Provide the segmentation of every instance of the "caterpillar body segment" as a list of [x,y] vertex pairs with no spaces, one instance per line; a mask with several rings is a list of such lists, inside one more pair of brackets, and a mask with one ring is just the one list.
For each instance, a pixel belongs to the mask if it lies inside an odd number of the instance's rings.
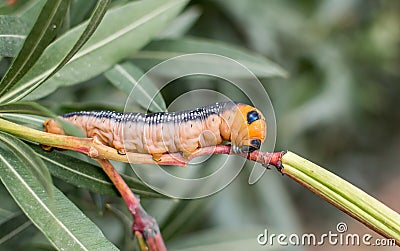
[[[152,154],[155,160],[160,160],[161,155],[168,152],[170,153],[181,152],[185,155],[193,152],[200,147],[212,146],[220,144],[224,141],[231,141],[233,152],[242,153],[250,152],[259,149],[266,136],[266,124],[264,116],[254,107],[242,103],[222,102],[191,110],[176,112],[164,112],[147,114],[139,113],[119,113],[108,111],[87,111],[68,113],[60,117],[80,127],[86,132],[86,136],[108,146],[115,148],[119,153],[123,154],[127,152],[144,153]],[[65,134],[62,128],[52,119],[44,121],[44,131],[57,134]]]

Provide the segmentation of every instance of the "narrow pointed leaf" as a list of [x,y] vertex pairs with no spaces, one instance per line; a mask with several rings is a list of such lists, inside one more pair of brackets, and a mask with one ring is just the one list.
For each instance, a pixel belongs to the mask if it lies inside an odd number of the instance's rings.
[[34,224],[58,250],[118,250],[115,246],[106,239],[98,227],[92,222],[62,193],[57,188],[53,187],[54,197],[50,198],[43,190],[41,185],[37,180],[33,178],[30,171],[25,164],[8,151],[0,148],[0,178],[3,183],[13,198],[28,217]]
[[164,31],[157,36],[158,39],[175,38],[177,38],[183,36],[194,24],[198,19],[202,13],[200,7],[196,6],[191,6],[176,18],[171,23]]
[[31,128],[38,130],[43,130],[43,124],[44,120],[43,117],[38,116],[34,115],[23,114],[15,113],[0,113],[0,118],[5,119],[12,122],[23,125],[27,125]]
[[34,26],[25,41],[23,46],[18,55],[14,60],[4,77],[0,83],[0,96],[5,94],[9,90],[26,74],[37,61],[45,49],[50,43],[56,35],[61,23],[64,18],[69,6],[69,0],[56,0],[52,1],[47,1],[40,14]]
[[[127,57],[142,47],[164,27],[172,18],[176,16],[186,3],[186,0],[169,0],[167,1],[154,0],[131,2],[108,11],[105,16],[101,24],[93,35],[89,40],[73,58],[57,73],[25,98],[31,100],[46,96],[61,86],[72,85],[89,79],[103,72],[122,59]],[[21,79],[15,88],[14,88],[4,96],[0,98],[0,102],[9,102],[19,99],[18,93],[32,86],[52,72],[65,55],[65,51],[69,51],[88,23],[83,23],[65,34],[49,46],[38,62],[25,77]]]
[[57,116],[46,108],[36,103],[32,102],[15,102],[17,103],[5,104],[1,104],[0,107],[0,113],[14,113],[25,114],[38,115],[48,117],[53,117]]
[[[161,112],[166,111],[166,106],[165,102],[163,98],[152,81],[147,78],[141,80],[138,84],[138,82],[144,74],[143,71],[138,68],[130,62],[125,62],[127,63],[113,65],[115,66],[105,73],[105,75],[109,81],[126,94],[131,95],[130,99],[135,101],[139,104],[145,109],[148,109],[153,112]],[[146,104],[150,104],[149,108]]]
[[13,103],[0,105],[0,113],[12,113],[25,114],[38,115],[55,119],[63,128],[67,135],[72,135],[78,137],[85,137],[86,135],[81,128],[66,121],[61,119],[55,114],[46,108],[36,103],[32,102],[24,101]]
[[[288,73],[277,64],[264,57],[245,50],[245,49],[236,47],[217,41],[195,38],[180,38],[178,39],[169,39],[153,41],[139,52],[133,56],[134,62],[140,67],[144,69],[148,69],[170,58],[191,53],[207,53],[221,55],[235,60],[246,67],[258,77],[277,77],[275,76],[285,77]],[[236,77],[243,77],[241,71],[232,70],[230,66],[224,66],[222,62],[216,60],[210,56],[210,61],[204,61],[204,58],[197,61],[182,61],[182,65],[171,65],[172,68],[164,67],[166,72],[159,72],[167,76],[177,76],[181,67],[184,71],[189,67],[196,69],[199,64],[202,68],[207,67],[214,73],[225,74]],[[244,77],[248,76],[247,72]]]

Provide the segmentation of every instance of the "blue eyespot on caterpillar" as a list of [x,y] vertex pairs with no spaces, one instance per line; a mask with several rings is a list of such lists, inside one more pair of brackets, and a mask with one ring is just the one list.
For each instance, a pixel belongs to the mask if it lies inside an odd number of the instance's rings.
[[247,123],[250,124],[254,122],[255,121],[259,120],[261,118],[258,112],[254,110],[247,113]]
[[[128,152],[152,154],[155,160],[160,160],[160,156],[165,153],[173,153],[180,152],[184,154],[189,154],[201,147],[214,146],[226,141],[230,142],[235,153],[248,153],[259,149],[266,138],[266,123],[265,118],[259,110],[247,104],[227,102],[222,102],[191,110],[176,112],[164,112],[147,114],[139,113],[120,113],[108,111],[84,111],[65,114],[60,117],[83,129],[89,138],[93,138],[98,142],[114,148],[121,154]],[[44,131],[57,134],[65,134],[62,128],[53,119],[49,119],[44,122]]]

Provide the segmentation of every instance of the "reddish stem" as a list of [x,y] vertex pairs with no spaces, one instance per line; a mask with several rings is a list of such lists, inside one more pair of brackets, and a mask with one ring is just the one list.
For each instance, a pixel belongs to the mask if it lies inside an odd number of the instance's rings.
[[132,226],[132,231],[137,235],[140,233],[144,238],[146,240],[147,244],[151,251],[162,251],[167,250],[162,237],[157,223],[154,218],[147,214],[140,204],[140,199],[137,195],[136,197],[119,174],[108,160],[102,159],[95,160],[98,162],[111,180],[121,195],[127,206],[129,211],[132,215],[134,222]]
[[268,169],[268,165],[272,165],[276,167],[278,171],[282,173],[283,166],[281,160],[282,156],[286,153],[286,151],[283,151],[279,152],[274,152],[270,153],[266,152],[253,152],[251,153],[246,157],[250,160],[258,162],[262,164]]
[[256,151],[246,154],[235,153],[231,151],[231,145],[218,145],[216,146],[206,147],[198,149],[189,156],[186,159],[182,157],[180,153],[166,154],[162,155],[161,161],[155,163],[162,165],[172,165],[185,166],[191,160],[195,158],[203,155],[214,154],[232,154],[241,156],[250,160],[255,161],[262,164],[268,169],[268,165],[273,165],[281,172],[283,166],[281,162],[281,158],[287,152],[285,151],[268,153],[270,152],[260,152]]

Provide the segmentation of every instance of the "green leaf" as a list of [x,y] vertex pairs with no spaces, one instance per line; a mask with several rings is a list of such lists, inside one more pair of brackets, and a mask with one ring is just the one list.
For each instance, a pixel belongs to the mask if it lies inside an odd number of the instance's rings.
[[[30,144],[38,156],[45,161],[52,175],[78,187],[87,189],[93,192],[113,196],[120,196],[107,176],[100,167],[94,165],[84,161],[61,153],[56,151],[50,152],[45,151],[38,146],[33,144]],[[166,198],[165,196],[154,191],[137,179],[125,175],[121,175],[134,193],[146,197]]]
[[0,118],[2,118],[15,123],[28,126],[31,128],[38,130],[43,130],[43,126],[44,118],[40,116],[30,115],[15,113],[0,113]]
[[17,138],[3,132],[0,132],[0,142],[13,153],[15,157],[19,158],[26,166],[27,168],[31,170],[31,174],[36,177],[47,193],[52,197],[52,180],[49,172],[46,166],[43,161],[39,158],[35,156],[35,152],[28,146],[23,142]]
[[14,60],[4,77],[0,83],[0,96],[1,96],[8,92],[31,68],[37,61],[40,56],[56,35],[61,23],[64,18],[69,6],[69,0],[55,0],[53,1],[47,1],[40,14],[33,28],[26,39],[23,46],[18,55]]
[[[148,109],[153,112],[161,112],[166,111],[166,105],[164,100],[162,96],[158,91],[155,85],[149,78],[143,79],[138,83],[138,82],[144,74],[143,71],[138,68],[130,62],[127,62],[122,64],[117,64],[112,68],[105,73],[105,75],[109,81],[126,94],[131,95],[130,99],[135,101],[139,104],[145,109]],[[149,108],[146,104],[150,104]]]
[[163,32],[162,32],[156,37],[159,39],[173,38],[177,38],[182,36],[187,33],[187,32],[194,24],[198,19],[200,16],[202,12],[200,8],[196,6],[191,6],[171,22],[171,24],[165,28]]
[[53,186],[54,197],[50,198],[43,190],[41,185],[37,180],[33,178],[29,169],[26,164],[17,158],[10,152],[0,148],[0,178],[3,183],[13,198],[28,217],[58,250],[118,250],[115,246],[106,239],[98,227],[85,216],[63,193]]
[[[177,15],[186,3],[186,0],[172,0],[166,1],[154,0],[132,2],[108,11],[101,24],[93,35],[77,54],[56,74],[37,89],[25,98],[31,100],[46,96],[61,86],[66,86],[75,84],[89,79],[103,72],[122,59],[128,56],[142,47],[166,25],[170,19]],[[27,88],[29,88],[52,72],[57,65],[62,59],[65,51],[69,51],[74,43],[82,32],[87,23],[84,23],[69,31],[48,47],[38,62],[26,76],[20,80],[16,87],[4,96],[0,98],[0,102],[8,102],[18,99],[18,93]]]
[[45,117],[49,117],[55,119],[63,128],[67,135],[72,135],[78,137],[85,137],[86,135],[81,128],[73,124],[58,117],[54,113],[50,111],[46,108],[38,104],[33,102],[22,101],[20,102],[12,103],[8,104],[4,104],[0,105],[0,116],[2,112],[3,113],[16,113],[23,114],[40,115]]
[[13,16],[0,16],[0,56],[9,57],[15,57],[22,46],[23,43],[29,30],[27,26],[19,17]]
[[[258,77],[272,77],[276,76],[287,77],[287,72],[275,63],[262,56],[257,55],[242,48],[238,48],[218,41],[195,38],[182,38],[180,39],[170,39],[153,41],[140,51],[133,56],[134,62],[143,69],[148,69],[170,58],[191,53],[207,53],[221,55],[232,59],[245,66]],[[226,65],[224,61],[217,60],[212,57],[199,57],[199,60],[182,60],[173,64],[169,67],[163,67],[162,71],[156,71],[167,76],[175,76],[180,72],[186,72],[187,68],[194,69],[206,69],[215,74],[222,74],[237,77],[248,77],[248,73],[238,70],[232,68],[232,64]]]
[[15,102],[17,103],[5,104],[0,104],[0,113],[12,113],[25,114],[38,115],[48,117],[55,117],[57,116],[46,108],[36,103],[32,102]]

